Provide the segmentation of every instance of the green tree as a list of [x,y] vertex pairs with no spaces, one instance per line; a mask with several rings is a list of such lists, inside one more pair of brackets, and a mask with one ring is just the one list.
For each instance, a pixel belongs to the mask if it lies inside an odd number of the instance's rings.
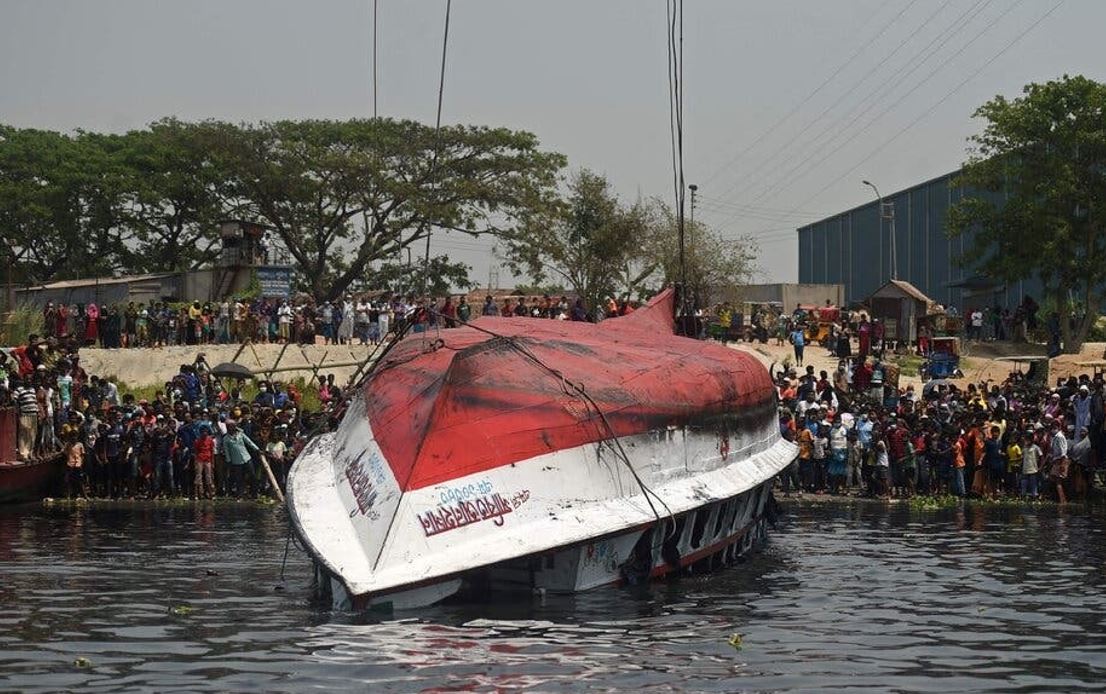
[[524,232],[506,242],[505,259],[514,273],[528,275],[535,284],[564,283],[593,311],[605,298],[619,295],[625,268],[642,241],[644,226],[643,210],[637,205],[629,207],[620,202],[605,177],[587,170],[581,170],[573,176],[568,186],[567,198],[556,208],[531,218]]
[[[711,305],[721,296],[731,296],[736,287],[748,283],[755,269],[756,247],[750,239],[726,239],[702,222],[685,222],[685,249],[686,287],[692,298],[701,306]],[[679,240],[676,216],[670,207],[662,201],[653,199],[647,206],[647,219],[643,241],[627,266],[624,275],[628,293],[639,294],[652,294],[666,286],[672,286],[682,282],[679,258]]]
[[1101,309],[1106,271],[1106,85],[1081,77],[1064,77],[1058,80],[1025,86],[1022,96],[1011,101],[999,95],[976,110],[975,116],[987,120],[983,133],[970,138],[975,146],[958,182],[971,190],[992,193],[992,197],[967,196],[950,211],[949,227],[952,235],[975,233],[963,259],[991,276],[1009,282],[1036,277],[1060,308],[1064,350],[1077,354]]
[[68,278],[107,275],[122,264],[126,253],[124,235],[116,224],[114,198],[116,170],[109,155],[96,144],[81,137],[73,138],[56,132],[0,126],[0,228],[4,241],[0,246],[0,260],[12,263],[14,282],[33,284]]
[[150,272],[193,270],[214,260],[221,250],[217,221],[235,215],[227,175],[207,146],[205,126],[166,119],[152,124],[146,129],[128,132],[124,135],[87,135],[107,151],[118,164],[117,218],[128,231],[131,270]]
[[424,294],[434,297],[440,297],[453,293],[457,290],[465,293],[475,286],[469,275],[471,268],[466,264],[450,260],[448,256],[433,256],[425,268],[422,261],[411,264],[391,260],[381,263],[379,267],[371,272],[363,285],[365,289],[380,290],[402,294]]
[[231,177],[238,203],[254,217],[269,224],[294,259],[310,293],[318,300],[332,300],[365,274],[371,262],[397,256],[404,248],[420,249],[427,234],[439,229],[509,237],[517,233],[520,221],[552,203],[557,173],[565,161],[561,155],[539,151],[536,136],[524,132],[469,126],[446,126],[439,130],[411,121],[375,119],[342,121],[285,121],[239,126],[222,123],[205,123],[207,141]]
[[528,296],[538,296],[547,295],[551,297],[558,297],[566,293],[566,289],[562,284],[556,283],[548,284],[516,284],[514,288],[515,295]]

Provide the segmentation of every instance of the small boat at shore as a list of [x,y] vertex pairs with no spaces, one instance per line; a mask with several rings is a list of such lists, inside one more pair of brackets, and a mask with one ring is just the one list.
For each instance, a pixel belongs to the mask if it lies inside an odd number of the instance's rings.
[[38,500],[58,479],[61,472],[61,464],[59,455],[48,456],[30,461],[19,461],[17,454],[17,416],[15,407],[0,408],[0,503],[11,503]]
[[637,312],[597,324],[524,318],[480,318],[461,327],[406,336],[381,359],[353,397],[338,430],[312,439],[295,461],[288,480],[288,506],[295,530],[315,561],[320,588],[341,608],[388,604],[398,609],[428,605],[459,593],[485,596],[505,592],[576,592],[607,585],[637,583],[678,571],[699,571],[730,562],[765,536],[773,479],[796,457],[796,447],[779,436],[776,393],[766,368],[751,354],[674,334],[674,291],[667,290]]

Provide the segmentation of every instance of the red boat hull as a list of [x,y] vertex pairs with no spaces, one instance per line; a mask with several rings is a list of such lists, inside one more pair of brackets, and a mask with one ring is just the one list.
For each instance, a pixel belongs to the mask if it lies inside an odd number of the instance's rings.
[[24,463],[17,460],[16,449],[16,438],[17,430],[15,408],[0,408],[0,503],[38,500],[56,481],[61,470],[60,456],[56,455],[42,460]]
[[10,503],[24,501],[37,501],[46,493],[55,482],[61,469],[59,457],[53,457],[29,463],[0,463],[0,503]]

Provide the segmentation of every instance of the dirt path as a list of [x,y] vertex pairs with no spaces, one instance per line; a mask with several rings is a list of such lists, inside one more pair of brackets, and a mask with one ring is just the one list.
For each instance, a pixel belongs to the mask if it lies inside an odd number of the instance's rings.
[[[990,343],[968,343],[963,345],[961,367],[966,377],[957,381],[963,384],[990,380],[1001,383],[1016,366],[1013,362],[998,360],[1003,357],[1031,355],[1045,355],[1045,346],[1035,344]],[[1103,360],[1106,343],[1086,343],[1080,355],[1060,355],[1050,361],[1050,382],[1055,383],[1056,379],[1092,372],[1092,368],[1080,366],[1081,363]],[[785,359],[793,358],[793,350],[788,343],[778,347],[772,338],[767,344],[741,342],[730,346],[756,354],[767,367],[773,362],[782,364]],[[838,360],[823,347],[816,345],[807,345],[804,352],[805,364],[814,366],[816,373],[823,370],[831,374],[836,369]],[[913,383],[917,389],[924,383],[916,371],[904,369],[900,375],[900,388]],[[1028,368],[1026,364],[1021,364],[1022,369]]]

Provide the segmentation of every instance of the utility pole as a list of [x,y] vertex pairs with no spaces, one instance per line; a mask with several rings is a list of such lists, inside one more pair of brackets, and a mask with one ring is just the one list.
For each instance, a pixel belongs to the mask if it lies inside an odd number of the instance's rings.
[[689,184],[688,188],[689,188],[691,194],[690,199],[690,223],[694,225],[694,215],[696,203],[696,198],[698,187],[696,184]]
[[890,233],[889,249],[890,257],[890,279],[893,280],[897,279],[897,265],[895,231],[895,207],[893,201],[885,202],[877,187],[868,180],[863,180],[863,184],[872,188],[876,195],[879,203],[879,217],[880,227],[879,234],[882,235],[882,223],[884,219],[888,220]]

